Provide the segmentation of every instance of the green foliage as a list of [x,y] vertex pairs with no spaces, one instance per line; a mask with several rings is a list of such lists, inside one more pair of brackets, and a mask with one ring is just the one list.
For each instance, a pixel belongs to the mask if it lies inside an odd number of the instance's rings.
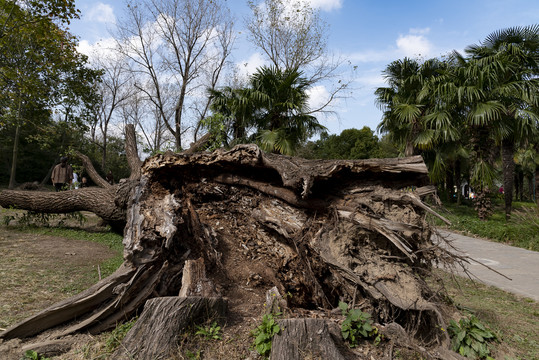
[[109,335],[106,341],[106,351],[109,353],[113,352],[120,344],[127,334],[132,327],[133,327],[137,320],[135,317],[134,319],[117,326]]
[[214,321],[211,325],[207,326],[202,326],[198,325],[196,326],[197,330],[194,335],[199,335],[211,340],[221,340],[221,333],[220,335],[221,327],[215,322]]
[[200,350],[195,351],[197,352],[193,352],[189,350],[187,350],[186,353],[187,358],[193,360],[198,360],[202,359],[202,351]]
[[[17,166],[19,162],[34,170],[32,179],[26,174],[18,174],[26,181],[34,181],[38,169],[42,178],[54,161],[55,157],[39,156],[49,152],[56,147],[55,151],[63,151],[67,143],[65,138],[73,138],[72,134],[79,134],[89,95],[93,93],[92,83],[99,77],[99,72],[86,67],[87,58],[76,51],[77,39],[66,30],[71,19],[79,17],[73,0],[24,1],[23,2],[0,0],[0,22],[2,26],[0,33],[0,115],[0,141],[2,145],[0,163],[3,168],[0,174],[10,174],[10,185],[14,187]],[[9,159],[13,165],[13,170],[9,165]],[[33,164],[40,166],[33,169]]]
[[377,137],[371,129],[365,126],[361,130],[355,129],[347,129],[342,131],[340,135],[330,135],[326,132],[322,133],[320,139],[305,146],[309,149],[304,149],[300,154],[307,158],[328,159],[360,159],[390,157],[396,157],[399,153],[387,151],[389,149],[385,143],[383,149]]
[[[407,58],[395,61],[388,65],[384,72],[388,86],[376,89],[377,100],[384,113],[379,129],[390,136],[407,155],[422,154],[428,166],[430,179],[440,183],[447,182],[453,184],[465,179],[478,191],[483,191],[497,181],[496,161],[500,155],[499,146],[503,146],[502,166],[497,166],[507,180],[515,175],[511,173],[512,150],[520,151],[520,162],[528,171],[535,169],[534,151],[523,152],[537,147],[539,123],[538,90],[539,63],[537,56],[539,45],[539,24],[528,26],[517,26],[492,32],[481,44],[468,46],[465,50],[466,56],[455,51],[441,60],[431,59],[422,62]],[[486,203],[479,206],[480,216],[485,217],[488,207]],[[460,177],[452,182],[449,177]],[[459,164],[466,164],[465,169],[460,168]]]
[[38,354],[36,351],[32,350],[27,350],[21,360],[49,360],[49,358],[47,358]]
[[373,326],[373,322],[370,314],[363,312],[359,309],[349,309],[349,305],[343,302],[339,302],[339,306],[345,319],[341,326],[341,332],[344,339],[349,342],[350,347],[356,347],[361,339],[367,339],[375,336],[375,343],[377,344],[381,341],[381,337],[378,333],[378,329]]
[[487,343],[497,340],[497,336],[489,329],[482,324],[473,314],[471,317],[461,319],[458,323],[453,320],[451,320],[448,331],[452,339],[452,346],[453,350],[458,352],[462,355],[472,359],[493,359],[489,356],[490,350]]
[[[250,77],[248,87],[238,89],[226,88],[222,91],[212,91],[210,94],[212,98],[212,109],[218,116],[208,120],[210,128],[214,129],[212,134],[227,144],[238,141],[256,143],[264,150],[290,155],[294,154],[299,145],[313,135],[325,129],[314,116],[308,114],[308,90],[311,84],[299,71],[291,69],[282,70],[275,67],[262,67]],[[252,129],[252,134],[247,136],[247,129]],[[228,141],[229,136],[232,140]]]
[[271,351],[272,340],[274,335],[278,334],[280,331],[280,327],[275,320],[275,316],[280,314],[265,314],[262,320],[262,324],[250,333],[255,339],[253,345],[254,349],[262,356],[266,358],[268,357]]
[[224,115],[220,113],[215,113],[215,114],[206,118],[202,120],[202,127],[208,130],[211,135],[211,139],[208,143],[206,150],[211,151],[220,148],[225,144],[227,140],[226,127],[226,119]]
[[75,220],[81,226],[87,221],[86,217],[80,212],[67,213],[63,214],[46,213],[40,212],[27,211],[19,213],[7,213],[3,216],[2,221],[6,226],[10,224],[11,221],[15,221],[22,226],[35,226],[48,227],[53,226],[53,221],[55,226],[64,226],[66,221]]

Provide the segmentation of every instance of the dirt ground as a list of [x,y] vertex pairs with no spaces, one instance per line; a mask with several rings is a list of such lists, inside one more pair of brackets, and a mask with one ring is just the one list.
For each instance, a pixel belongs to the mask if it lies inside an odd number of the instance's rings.
[[[89,287],[98,279],[101,269],[98,265],[118,254],[103,244],[89,241],[77,240],[56,236],[36,234],[29,232],[17,231],[2,224],[0,228],[0,301],[0,331],[44,309]],[[12,341],[7,343],[0,341],[0,359],[20,359],[21,353],[17,350],[19,341]],[[88,227],[95,228],[92,218]]]
[[62,299],[68,297],[81,290],[81,285],[91,285],[91,278],[90,274],[98,272],[97,264],[115,255],[107,246],[90,242],[50,236],[44,236],[10,231],[6,231],[4,227],[0,227],[0,273],[0,328],[4,328]]

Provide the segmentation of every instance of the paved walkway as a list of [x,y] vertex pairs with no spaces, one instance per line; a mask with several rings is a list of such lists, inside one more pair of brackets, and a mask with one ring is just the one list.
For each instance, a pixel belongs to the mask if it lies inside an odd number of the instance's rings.
[[[513,293],[539,301],[539,252],[531,251],[494,242],[470,237],[448,232],[443,230],[439,230],[441,235],[453,241],[454,246],[475,260],[467,265],[467,269],[482,282],[487,284],[492,285]],[[511,279],[510,280],[490,270],[478,263],[487,265]]]

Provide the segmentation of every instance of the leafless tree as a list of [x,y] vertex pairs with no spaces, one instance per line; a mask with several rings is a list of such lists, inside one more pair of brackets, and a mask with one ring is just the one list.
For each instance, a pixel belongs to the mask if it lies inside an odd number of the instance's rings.
[[153,105],[166,128],[175,137],[175,148],[182,149],[182,136],[189,128],[189,124],[196,124],[207,113],[207,96],[204,89],[215,87],[231,50],[233,41],[232,22],[230,14],[223,1],[219,0],[144,0],[138,2],[132,1],[128,3],[128,17],[119,23],[116,36],[124,54],[131,59],[131,69],[137,80],[135,85]]
[[344,61],[329,52],[327,42],[329,26],[322,18],[319,10],[313,8],[307,0],[261,0],[260,2],[248,1],[252,14],[246,21],[250,41],[263,53],[273,66],[280,69],[294,69],[302,72],[312,85],[321,84],[329,85],[327,97],[323,103],[312,109],[310,113],[327,111],[329,105],[337,98],[342,96],[350,82],[343,74]]
[[144,95],[141,91],[135,91],[133,95],[121,106],[121,115],[124,125],[130,124],[134,125],[140,142],[142,151],[149,154],[153,154],[161,150],[168,148],[167,144],[173,144],[174,140],[172,136],[165,127],[164,123],[159,115],[159,111]]
[[96,85],[99,96],[99,100],[93,110],[95,116],[90,124],[90,132],[91,140],[101,148],[102,156],[101,163],[102,169],[106,169],[107,155],[107,145],[110,129],[119,107],[133,95],[133,90],[131,86],[131,73],[128,71],[125,59],[119,52],[109,48],[106,52],[95,52],[91,57],[93,66],[103,71],[101,79]]

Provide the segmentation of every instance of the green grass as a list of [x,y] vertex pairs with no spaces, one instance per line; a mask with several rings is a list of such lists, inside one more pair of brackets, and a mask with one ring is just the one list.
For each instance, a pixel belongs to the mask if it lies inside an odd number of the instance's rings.
[[539,319],[539,303],[529,299],[520,297],[504,291],[495,287],[482,284],[463,277],[452,276],[440,270],[436,270],[436,274],[442,278],[450,298],[464,316],[474,315],[484,324],[494,331],[501,341],[492,343],[493,357],[498,360],[518,360],[539,359]]
[[439,213],[451,221],[451,225],[447,227],[445,224],[438,220],[434,221],[436,225],[442,227],[446,227],[451,230],[455,230],[470,235],[475,235],[485,238],[530,250],[539,251],[539,209],[535,204],[531,203],[513,202],[514,209],[510,220],[506,221],[503,205],[500,200],[493,201],[493,214],[485,221],[480,220],[471,203],[465,203],[461,205],[457,205],[454,203],[444,203],[443,209],[436,209]]
[[[101,275],[103,278],[113,273],[123,262],[123,252],[122,235],[113,232],[106,228],[101,229],[97,231],[88,231],[80,226],[87,222],[96,223],[98,218],[92,214],[89,220],[85,215],[81,214],[77,216],[70,215],[63,219],[61,214],[46,215],[45,219],[40,223],[39,218],[35,224],[38,215],[31,216],[28,223],[13,225],[4,225],[11,230],[38,235],[45,235],[83,241],[89,241],[105,245],[118,254],[100,264]],[[1,209],[2,221],[5,222],[5,218],[8,217],[19,220],[24,217],[25,211],[9,209]],[[71,293],[75,293],[83,289],[76,285],[66,286],[65,291]],[[88,275],[90,281],[95,282],[99,280],[97,274],[92,273]],[[51,223],[46,223],[49,219]]]
[[[29,226],[25,226],[18,229],[20,231],[30,233],[37,235],[44,235],[67,238],[77,240],[89,241],[105,245],[115,252],[117,255],[105,261],[100,264],[101,274],[102,278],[106,277],[118,269],[123,262],[123,253],[122,236],[111,231],[95,232],[88,232],[82,229],[78,229],[58,227],[44,228]],[[98,274],[92,273],[88,275],[93,283],[98,281]],[[83,289],[75,285],[75,287],[71,289],[65,289],[73,293],[79,292]]]

